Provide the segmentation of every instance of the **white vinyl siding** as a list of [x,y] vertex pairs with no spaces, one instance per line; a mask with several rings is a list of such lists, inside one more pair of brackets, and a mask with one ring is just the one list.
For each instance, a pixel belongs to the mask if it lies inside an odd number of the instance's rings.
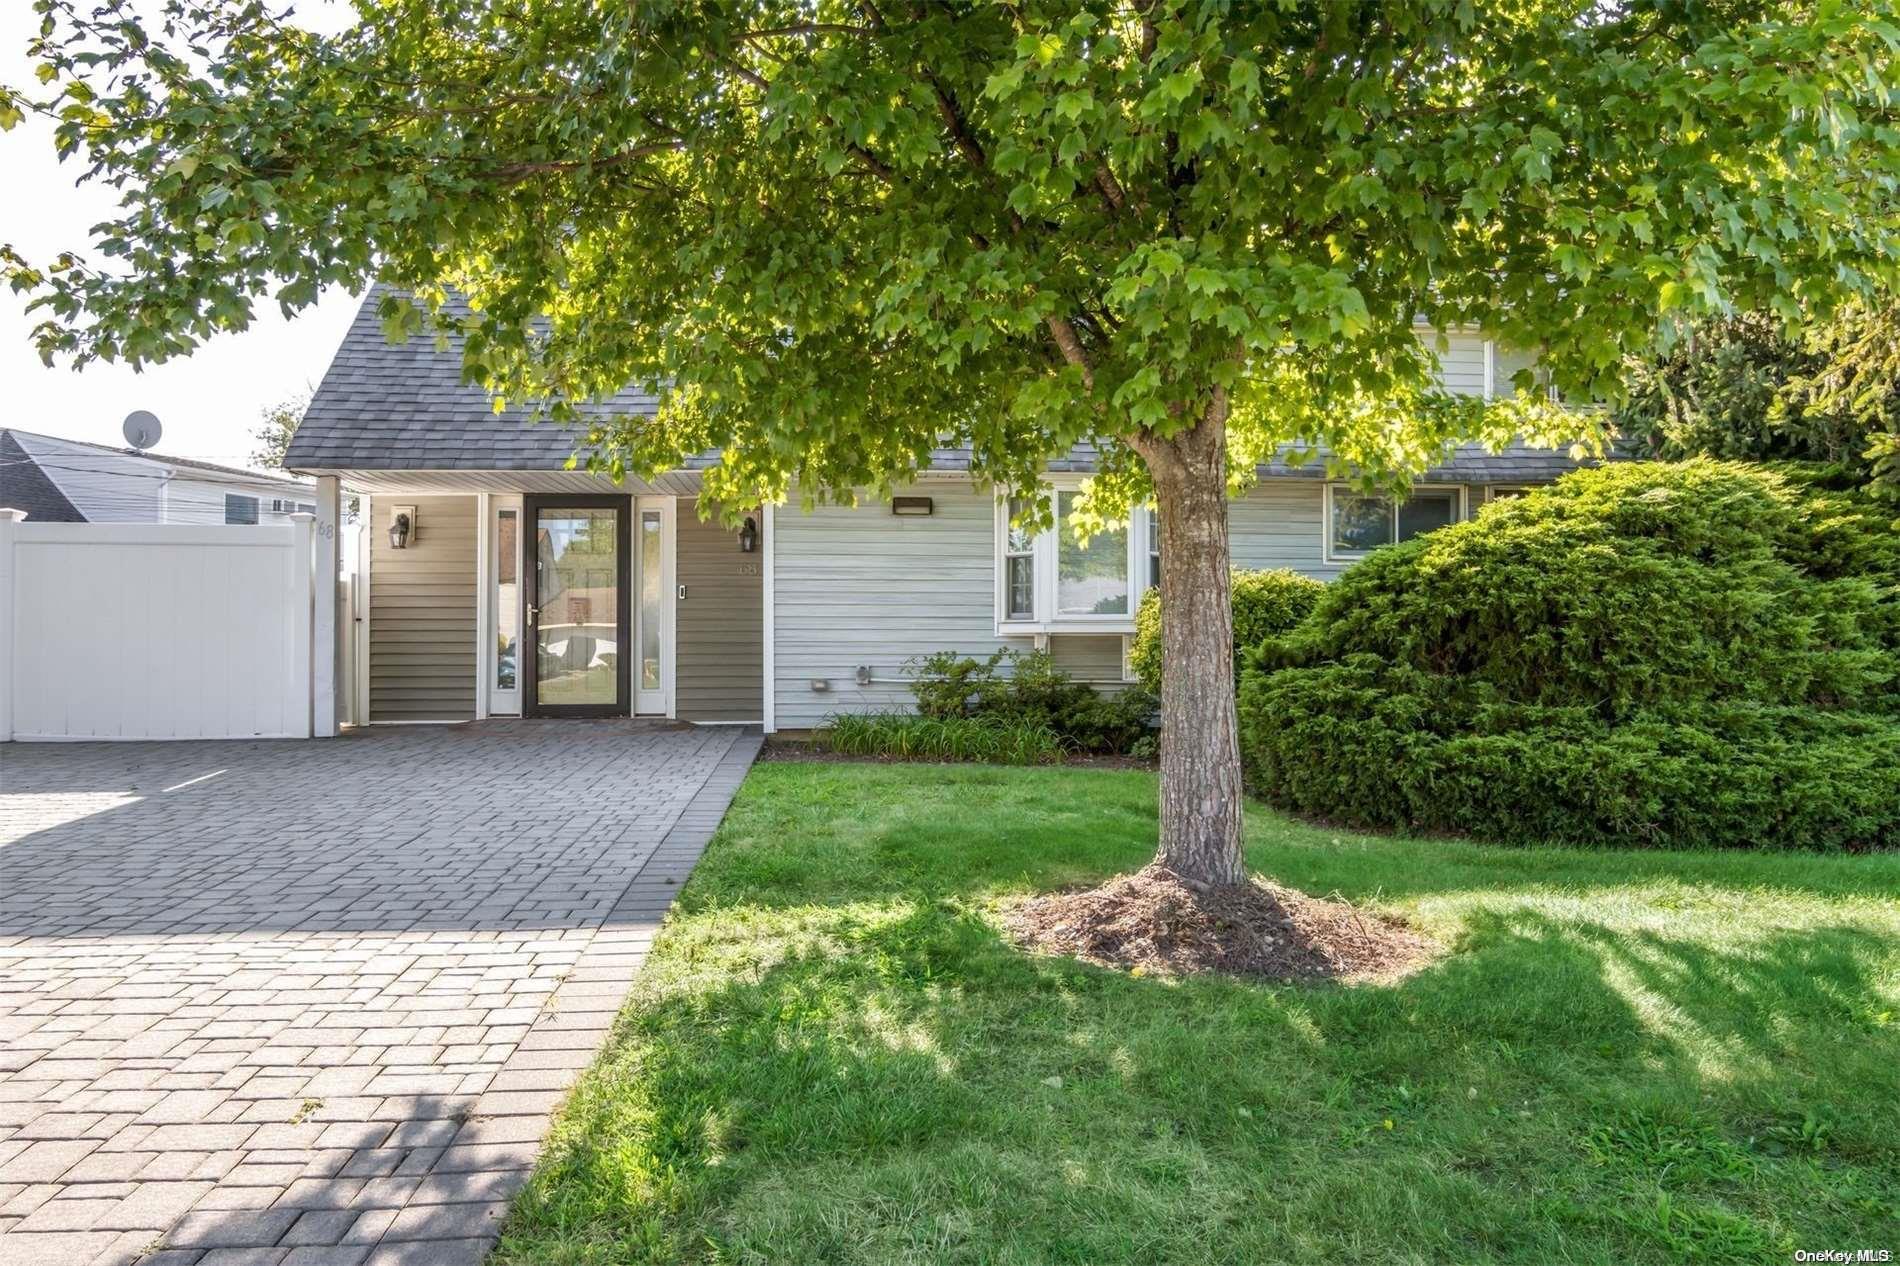
[[[914,703],[901,671],[908,658],[944,649],[981,657],[1003,646],[1030,647],[1029,638],[1000,639],[995,635],[996,509],[992,495],[962,482],[933,480],[898,492],[934,498],[931,516],[894,516],[886,501],[866,499],[858,508],[827,506],[805,514],[793,504],[780,507],[774,517],[775,725],[784,730],[811,729],[829,712],[903,709]],[[872,684],[856,685],[856,669],[869,667]],[[828,690],[812,690],[813,680],[826,682]]]
[[1327,562],[1323,550],[1325,486],[1317,479],[1264,480],[1243,497],[1229,503],[1231,565],[1247,570],[1285,568],[1326,581],[1336,576],[1348,564]]
[[1458,332],[1445,335],[1446,346],[1440,346],[1436,332],[1422,331],[1420,337],[1429,349],[1435,350],[1441,362],[1441,379],[1446,389],[1455,395],[1485,395],[1487,354],[1485,338],[1475,332]]
[[[907,709],[914,703],[901,669],[908,658],[941,650],[982,657],[999,648],[1033,649],[1034,638],[996,636],[997,510],[991,493],[954,480],[933,480],[902,492],[934,497],[932,517],[892,516],[887,503],[868,501],[856,508],[823,507],[807,515],[790,504],[777,509],[774,567],[775,726],[784,730],[813,729],[827,713]],[[1345,566],[1324,561],[1322,530],[1324,487],[1320,480],[1266,480],[1230,506],[1233,565],[1244,568],[1286,567],[1325,580]],[[1106,682],[1120,678],[1121,635],[1058,631],[1047,639],[1056,662],[1075,676]],[[872,682],[859,686],[856,671],[868,667]],[[813,679],[823,681],[828,689],[813,691]]]
[[249,482],[240,475],[223,476],[186,466],[171,466],[157,456],[139,456],[14,430],[13,437],[82,515],[92,522],[157,522],[195,524],[224,524],[226,494],[254,497],[259,503],[258,523],[283,522],[269,514],[273,498],[308,503],[314,494],[311,485],[263,480]]

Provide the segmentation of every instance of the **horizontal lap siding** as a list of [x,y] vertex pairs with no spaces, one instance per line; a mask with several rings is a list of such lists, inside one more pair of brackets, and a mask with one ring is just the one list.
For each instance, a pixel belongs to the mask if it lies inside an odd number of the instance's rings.
[[[1003,646],[1029,647],[1028,639],[997,639],[994,616],[994,509],[990,495],[963,484],[933,482],[902,492],[933,497],[934,513],[927,517],[893,516],[885,501],[867,501],[857,508],[823,507],[807,515],[788,505],[775,516],[776,725],[784,730],[819,726],[827,712],[905,709],[914,703],[901,671],[909,657],[945,649],[982,657]],[[857,667],[869,666],[875,681],[869,686],[854,683]],[[829,691],[813,691],[813,679],[826,681]]]
[[1483,396],[1485,390],[1485,341],[1480,335],[1469,333],[1446,334],[1447,347],[1440,348],[1435,333],[1424,337],[1425,345],[1438,354],[1440,361],[1440,380],[1448,392],[1459,395]]
[[677,521],[677,580],[687,595],[677,604],[676,703],[678,717],[691,721],[760,721],[763,711],[762,571],[759,553],[741,553],[737,533],[717,521],[701,522],[690,499],[680,499]]
[[1096,685],[1114,685],[1122,681],[1123,652],[1123,636],[1117,635],[1057,634],[1050,639],[1050,649],[1054,664],[1074,679]]
[[[475,682],[477,500],[473,497],[426,497],[394,495],[375,499],[371,524],[370,637],[370,720],[377,721],[466,720],[474,716]],[[418,531],[406,549],[392,550],[388,541],[388,519],[395,504],[415,505]]]
[[[1000,648],[1030,649],[1031,639],[995,637],[994,511],[990,494],[965,485],[931,483],[910,491],[934,497],[932,517],[894,517],[884,501],[853,508],[825,507],[807,515],[787,506],[775,516],[776,726],[788,730],[813,728],[831,711],[865,712],[907,708],[914,702],[901,671],[908,658],[942,649],[980,657]],[[1322,562],[1323,485],[1318,479],[1267,481],[1230,505],[1234,566],[1248,568],[1284,567],[1328,580],[1342,569]],[[1052,654],[1064,670],[1079,678],[1113,682],[1121,673],[1120,635],[1056,634],[1051,639]],[[872,684],[856,685],[857,667],[871,668]],[[813,679],[825,681],[829,690],[813,691]]]
[[1321,480],[1265,480],[1245,496],[1230,502],[1231,565],[1244,569],[1286,568],[1318,579],[1331,580],[1344,568],[1324,562],[1323,543],[1324,488]]

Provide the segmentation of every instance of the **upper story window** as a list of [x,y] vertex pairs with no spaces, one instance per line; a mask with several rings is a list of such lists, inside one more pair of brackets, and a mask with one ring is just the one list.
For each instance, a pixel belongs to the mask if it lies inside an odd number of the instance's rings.
[[1327,486],[1325,556],[1329,563],[1357,559],[1374,549],[1408,539],[1454,522],[1461,518],[1463,490],[1460,486],[1418,487],[1404,500],[1359,493],[1343,486]]
[[1026,531],[1015,522],[1026,503],[1015,497],[997,506],[997,620],[1014,633],[1041,632],[1062,628],[1109,632],[1132,631],[1133,616],[1143,591],[1154,582],[1154,565],[1150,555],[1152,512],[1139,508],[1126,521],[1091,536],[1085,545],[1076,539],[1072,520],[1081,494],[1077,482],[1057,485],[1052,494],[1057,523],[1047,531]]
[[232,494],[226,494],[224,498],[224,520],[226,524],[239,524],[254,525],[259,522],[259,497]]

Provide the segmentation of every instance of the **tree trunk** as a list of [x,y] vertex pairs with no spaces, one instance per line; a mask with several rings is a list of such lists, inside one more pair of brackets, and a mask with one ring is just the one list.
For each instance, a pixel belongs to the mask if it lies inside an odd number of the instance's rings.
[[1218,392],[1195,427],[1163,441],[1149,441],[1141,445],[1155,484],[1160,529],[1163,656],[1161,711],[1160,839],[1156,860],[1189,880],[1214,887],[1239,883],[1247,878],[1241,846],[1242,794],[1233,667],[1233,638],[1226,474],[1226,396]]

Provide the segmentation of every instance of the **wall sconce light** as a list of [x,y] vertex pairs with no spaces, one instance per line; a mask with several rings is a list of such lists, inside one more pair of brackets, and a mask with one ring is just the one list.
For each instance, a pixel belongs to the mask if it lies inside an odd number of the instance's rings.
[[752,553],[756,551],[759,533],[758,527],[754,518],[748,516],[744,521],[739,533],[739,546],[742,553]]
[[399,550],[407,548],[411,538],[417,535],[417,527],[415,506],[393,506],[389,528],[389,541],[391,549]]
[[934,502],[930,496],[894,496],[891,500],[891,511],[894,516],[931,516],[934,511]]

